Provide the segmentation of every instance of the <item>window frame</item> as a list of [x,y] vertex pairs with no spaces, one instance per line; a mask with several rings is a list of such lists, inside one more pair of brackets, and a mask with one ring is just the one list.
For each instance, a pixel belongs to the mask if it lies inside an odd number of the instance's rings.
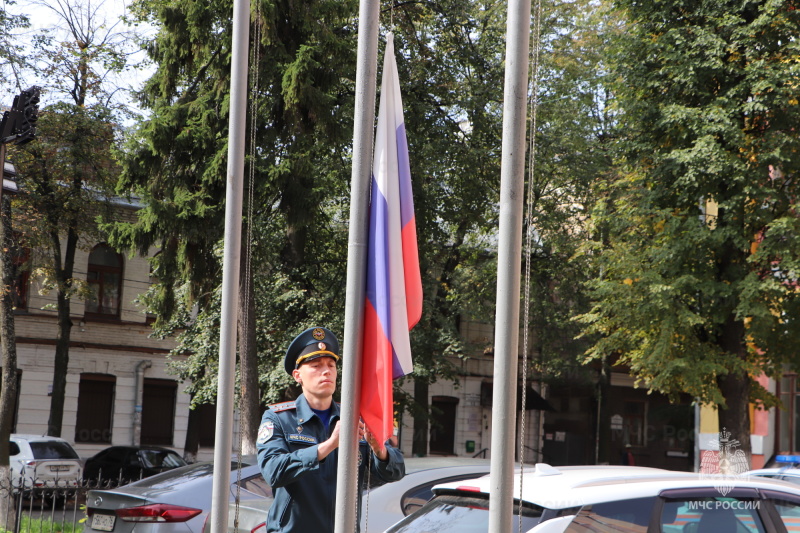
[[[85,372],[80,374],[79,381],[79,392],[77,401],[74,443],[86,444],[111,444],[113,436],[114,408],[116,393],[117,378],[115,375]],[[81,391],[85,394],[99,395],[103,394],[105,399],[103,402],[84,399],[88,404],[81,402]],[[110,392],[96,388],[92,390],[84,390],[82,386],[91,387],[91,384],[111,384],[100,388],[110,388]],[[85,412],[88,405],[104,407],[107,413],[100,413],[96,409],[90,413]],[[100,431],[98,439],[92,438],[96,431]],[[86,439],[81,435],[84,431],[89,431]],[[98,423],[102,414],[103,424]]]
[[[92,293],[96,298],[96,310],[90,310],[89,306],[93,302],[92,298],[87,298],[85,304],[84,314],[86,318],[101,319],[119,319],[121,314],[121,304],[123,296],[124,276],[124,259],[122,255],[116,251],[106,243],[100,243],[95,246],[90,253],[87,264],[87,284],[91,290],[95,285],[98,289]],[[99,304],[103,299],[106,287],[112,285],[105,281],[105,274],[118,274],[117,291],[117,296],[114,308],[108,312],[101,311],[106,308]],[[104,248],[116,256],[118,262],[118,266],[110,266],[91,262],[92,254]],[[97,278],[93,280],[91,274],[97,274]]]

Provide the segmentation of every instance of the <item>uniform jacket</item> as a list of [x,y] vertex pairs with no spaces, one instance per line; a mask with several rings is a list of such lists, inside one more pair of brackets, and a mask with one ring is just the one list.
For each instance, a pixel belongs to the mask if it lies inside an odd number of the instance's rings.
[[[263,415],[257,442],[259,464],[264,478],[273,489],[274,499],[267,516],[267,532],[318,533],[334,531],[338,448],[321,461],[317,461],[317,445],[328,438],[340,416],[339,405],[334,401],[327,433],[322,422],[311,409],[304,396],[300,395],[296,401],[273,405]],[[370,476],[377,476],[385,482],[400,480],[405,474],[405,466],[402,455],[397,449],[387,446],[388,458],[385,463],[372,454],[366,441],[359,442],[358,508],[360,516],[362,490],[366,477],[366,465],[370,463]]]

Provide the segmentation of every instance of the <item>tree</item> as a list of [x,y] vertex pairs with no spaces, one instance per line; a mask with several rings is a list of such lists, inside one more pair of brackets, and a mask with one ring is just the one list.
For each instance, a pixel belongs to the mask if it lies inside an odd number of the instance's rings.
[[[251,131],[256,151],[248,161],[247,172],[255,181],[249,201],[256,207],[244,222],[255,230],[253,278],[291,280],[292,289],[306,294],[305,303],[281,312],[270,328],[282,326],[274,346],[255,329],[259,319],[249,318],[248,345],[248,353],[239,350],[240,371],[255,377],[256,351],[267,354],[264,359],[275,362],[298,327],[321,318],[320,308],[342,309],[343,299],[335,302],[329,278],[317,279],[319,270],[341,265],[339,253],[347,230],[335,208],[341,201],[340,191],[347,190],[346,156],[347,122],[352,120],[351,100],[356,54],[348,45],[356,35],[351,25],[356,3],[322,0],[305,3],[300,10],[284,4],[256,4],[251,34],[254,45]],[[197,323],[216,323],[215,301],[220,277],[219,251],[223,225],[230,72],[231,1],[203,2],[185,0],[177,4],[146,0],[135,5],[136,14],[159,30],[147,49],[158,67],[142,93],[142,103],[153,112],[130,140],[119,190],[139,194],[146,204],[136,225],[119,225],[112,230],[112,242],[129,249],[143,250],[155,245],[161,251],[153,263],[160,283],[148,299],[164,334],[186,326],[184,320],[192,306],[198,306]],[[202,346],[187,338],[195,349],[191,363],[179,371],[199,384],[215,383],[215,329],[201,336]],[[241,421],[246,450],[255,450],[259,398],[252,379],[247,386],[247,414]],[[261,224],[278,232],[267,239],[272,247],[261,252]],[[196,392],[195,399],[213,400],[215,392]],[[260,303],[257,284],[245,293]],[[274,309],[269,303],[259,309]],[[264,387],[267,396],[274,387]]]
[[71,329],[70,302],[73,296],[86,296],[84,281],[73,279],[74,256],[83,239],[100,238],[95,217],[107,214],[108,201],[118,168],[112,154],[118,121],[129,115],[117,87],[110,78],[128,68],[129,36],[108,25],[100,14],[101,4],[94,5],[71,0],[58,0],[42,4],[52,10],[58,21],[58,30],[35,36],[33,47],[32,75],[43,81],[51,104],[41,112],[39,122],[39,141],[24,146],[14,154],[23,190],[19,212],[28,220],[26,233],[33,246],[44,251],[42,267],[38,272],[43,277],[45,285],[57,292],[58,330],[54,361],[54,375],[48,431],[49,435],[60,436],[61,432]]
[[118,169],[110,153],[115,133],[106,107],[84,107],[67,103],[53,104],[40,112],[37,130],[37,141],[23,146],[14,152],[21,192],[17,209],[19,226],[31,246],[39,252],[37,275],[41,276],[45,289],[56,291],[58,325],[54,364],[53,392],[47,435],[61,436],[66,379],[69,361],[69,346],[72,324],[70,313],[72,297],[87,297],[85,280],[74,279],[74,259],[78,247],[88,242],[102,240],[95,221],[98,216],[109,217],[110,204],[103,192],[109,190]]
[[777,379],[786,366],[799,368],[800,330],[794,326],[800,311],[800,296],[796,289],[799,253],[795,237],[800,221],[797,216],[799,143],[795,130],[800,113],[797,96],[800,67],[797,62],[800,12],[794,2],[699,2],[690,9],[682,2],[621,2],[628,24],[617,46],[615,91],[622,114],[621,133],[625,135],[624,165],[610,187],[597,189],[603,196],[592,215],[601,277],[592,283],[594,308],[582,316],[587,333],[600,335],[588,356],[630,366],[631,373],[653,390],[674,396],[685,391],[701,402],[719,406],[719,426],[732,433],[750,455],[749,401],[763,407],[776,405],[778,400],[753,379],[762,373]]

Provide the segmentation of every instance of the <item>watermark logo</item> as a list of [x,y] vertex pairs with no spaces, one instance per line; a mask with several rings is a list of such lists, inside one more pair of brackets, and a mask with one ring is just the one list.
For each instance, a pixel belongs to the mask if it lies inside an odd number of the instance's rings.
[[711,442],[711,446],[718,450],[711,449],[703,452],[701,461],[700,474],[701,479],[713,479],[715,488],[720,492],[723,497],[731,491],[737,481],[747,477],[743,474],[749,470],[749,463],[746,454],[739,448],[740,442],[735,439],[731,439],[731,433],[724,428],[719,434],[719,439]]

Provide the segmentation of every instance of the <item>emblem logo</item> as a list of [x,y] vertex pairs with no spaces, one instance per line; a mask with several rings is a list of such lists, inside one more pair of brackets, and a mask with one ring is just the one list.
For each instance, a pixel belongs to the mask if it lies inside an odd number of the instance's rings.
[[97,506],[101,505],[103,501],[102,497],[100,497],[98,496],[94,501],[94,505]]
[[318,345],[318,349],[321,350],[326,350],[327,347],[325,343],[321,342],[319,342]]
[[325,337],[325,331],[321,328],[315,328],[312,332],[312,334],[313,338],[319,341],[323,340]]
[[272,436],[274,432],[274,425],[272,421],[265,421],[260,427],[258,433],[257,439],[257,443],[262,444],[267,442]]
[[749,462],[744,452],[737,448],[741,445],[737,439],[731,439],[731,433],[724,428],[719,434],[719,439],[710,442],[712,449],[703,451],[701,460],[700,475],[701,479],[714,479],[715,487],[723,497],[731,491],[737,480],[746,478],[742,474],[749,469]]

